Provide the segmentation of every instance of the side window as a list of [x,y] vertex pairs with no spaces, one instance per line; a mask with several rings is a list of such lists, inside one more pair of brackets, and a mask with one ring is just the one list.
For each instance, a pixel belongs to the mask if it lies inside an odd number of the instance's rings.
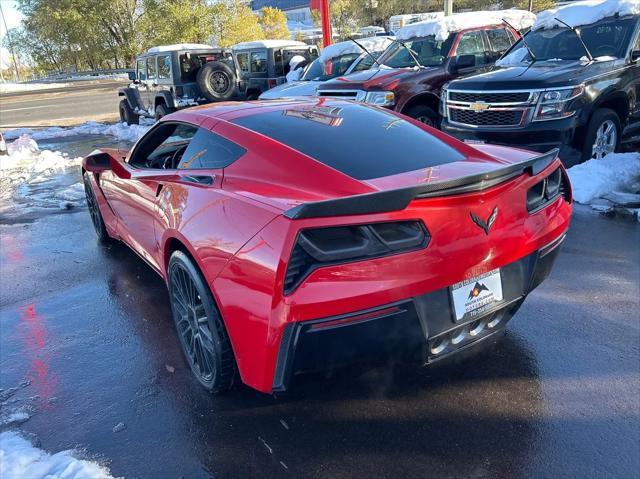
[[365,55],[359,62],[352,71],[353,72],[361,71],[370,69],[373,66],[374,62],[373,56],[374,57],[378,58],[379,54],[377,53],[372,53],[372,55]]
[[147,78],[150,79],[155,79],[156,77],[156,58],[154,57],[151,57],[147,58]]
[[257,51],[255,52],[251,52],[251,56],[250,65],[252,73],[267,73],[267,55],[266,51]]
[[145,67],[146,67],[144,58],[139,60],[137,60],[137,76],[138,80],[143,81],[147,80],[146,79],[146,71]]
[[171,78],[171,58],[169,55],[157,56],[157,74],[159,79],[167,79]]
[[242,73],[248,73],[249,71],[249,62],[248,53],[238,53],[236,56],[239,68]]
[[154,128],[139,142],[131,156],[130,163],[133,166],[138,168],[159,169],[176,169],[190,142],[197,130],[196,126],[183,123],[169,123],[167,122]]
[[495,29],[487,30],[486,33],[490,43],[491,51],[493,52],[502,53],[510,47],[512,43],[511,37],[506,29],[501,28],[499,29]]
[[217,169],[226,167],[242,156],[247,151],[233,142],[222,137],[206,129],[199,128],[189,145],[182,156],[178,169]]
[[486,63],[485,47],[483,41],[483,31],[472,31],[463,34],[459,42],[456,53],[457,56],[468,55],[474,55],[476,59],[476,65],[480,65]]

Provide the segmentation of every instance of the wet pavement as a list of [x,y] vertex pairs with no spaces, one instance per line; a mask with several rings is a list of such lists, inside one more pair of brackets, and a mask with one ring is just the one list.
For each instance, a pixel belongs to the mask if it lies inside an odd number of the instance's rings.
[[640,458],[640,223],[599,216],[586,208],[577,207],[569,234],[551,277],[529,297],[497,343],[470,359],[437,369],[391,364],[374,368],[351,368],[331,373],[297,377],[289,394],[269,397],[241,386],[222,396],[209,396],[192,378],[178,346],[164,284],[136,255],[117,243],[107,247],[98,244],[85,207],[52,214],[43,209],[27,221],[14,220],[1,224],[0,357],[0,389],[17,388],[2,408],[23,408],[32,417],[18,427],[37,438],[41,448],[54,452],[75,447],[84,448],[88,457],[107,461],[114,476],[133,478],[277,477],[638,477]]

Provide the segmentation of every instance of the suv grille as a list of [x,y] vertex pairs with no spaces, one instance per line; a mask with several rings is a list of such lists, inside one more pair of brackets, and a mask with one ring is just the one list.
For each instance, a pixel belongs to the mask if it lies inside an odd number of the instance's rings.
[[525,91],[519,92],[505,92],[485,93],[450,91],[449,96],[450,101],[474,103],[475,102],[498,103],[523,103],[529,101],[530,93]]
[[523,110],[487,110],[479,112],[475,112],[471,110],[467,110],[454,108],[450,108],[449,113],[451,121],[453,122],[477,126],[518,126],[521,122],[523,114]]

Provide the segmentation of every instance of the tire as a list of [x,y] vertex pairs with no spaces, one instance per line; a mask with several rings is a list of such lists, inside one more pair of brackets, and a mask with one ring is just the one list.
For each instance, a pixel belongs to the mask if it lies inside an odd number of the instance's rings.
[[159,104],[155,109],[155,120],[157,121],[161,119],[163,117],[176,111],[175,110],[175,109],[167,107],[165,104]]
[[406,115],[419,121],[429,126],[434,128],[438,128],[438,114],[431,108],[427,106],[423,105],[417,105],[410,108],[406,111]]
[[228,336],[210,289],[193,261],[183,251],[175,251],[171,256],[168,268],[168,287],[172,311],[178,337],[186,360],[199,382],[211,393],[218,393],[230,389],[233,383],[236,368],[235,361]]
[[227,64],[217,61],[207,63],[201,67],[197,74],[196,80],[202,94],[207,99],[213,101],[223,101],[231,99],[234,93],[236,81],[236,76],[234,72]]
[[120,101],[119,108],[120,117],[121,121],[128,124],[128,125],[139,124],[139,116],[134,113],[127,100],[125,99]]
[[100,211],[94,191],[89,178],[89,173],[85,172],[83,174],[83,180],[87,204],[92,222],[98,238],[99,242],[104,243],[108,243],[111,239],[106,229],[103,218]]
[[593,113],[586,130],[585,141],[582,149],[581,162],[594,158],[600,159],[605,155],[617,151],[620,143],[621,130],[620,121],[617,115],[613,110],[606,108],[600,108]]

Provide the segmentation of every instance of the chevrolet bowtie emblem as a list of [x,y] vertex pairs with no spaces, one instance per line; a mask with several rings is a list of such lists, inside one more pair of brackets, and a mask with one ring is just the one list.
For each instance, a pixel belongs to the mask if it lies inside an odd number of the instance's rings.
[[496,206],[485,222],[478,216],[471,212],[470,215],[473,222],[484,231],[486,235],[489,235],[490,230],[492,226],[495,222],[498,214],[498,207]]
[[490,105],[483,102],[479,102],[475,103],[470,103],[469,108],[475,112],[479,112],[487,110],[490,108]]

